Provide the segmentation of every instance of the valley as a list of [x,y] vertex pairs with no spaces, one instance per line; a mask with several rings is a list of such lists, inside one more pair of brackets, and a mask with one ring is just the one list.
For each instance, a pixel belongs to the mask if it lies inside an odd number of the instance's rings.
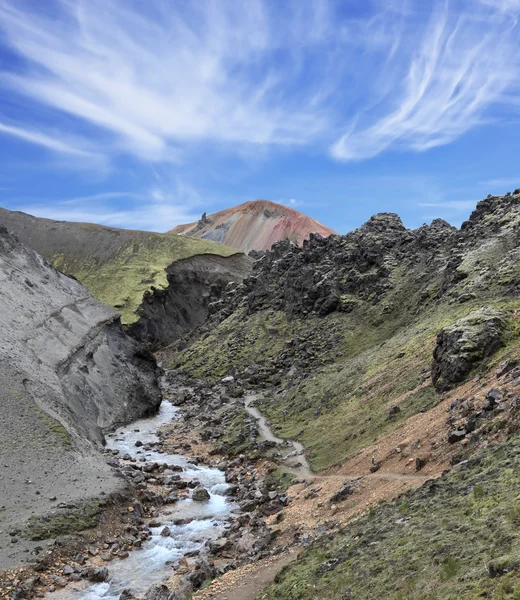
[[[80,284],[55,270],[5,231],[4,281],[13,286],[13,271],[44,288],[70,286],[78,296],[74,309],[60,308],[60,319],[44,312],[45,297],[17,275],[10,298],[13,323],[24,309],[37,317],[36,335],[24,343],[38,351],[56,390],[65,390],[67,400],[38,401],[39,409],[59,420],[40,452],[50,466],[84,456],[106,475],[107,487],[98,489],[74,467],[78,497],[58,498],[36,510],[33,503],[13,521],[21,491],[15,486],[1,516],[4,559],[1,592],[5,598],[51,597],[120,600],[273,600],[379,598],[423,600],[484,597],[513,600],[520,581],[517,482],[520,372],[519,281],[520,189],[511,194],[485,198],[459,230],[441,221],[408,231],[394,213],[379,214],[346,236],[311,234],[300,246],[283,239],[257,256],[207,254],[180,259],[165,267],[167,286],[144,295],[139,322],[119,324],[115,311],[96,302]],[[14,393],[8,428],[19,465],[8,465],[10,477],[30,466],[42,469],[21,441],[31,425]],[[80,315],[105,314],[103,325],[116,328],[101,345],[90,348],[93,336]],[[130,371],[135,379],[151,377],[148,401],[117,399],[122,384],[144,390],[126,377]],[[63,352],[43,352],[59,329]],[[54,497],[33,469],[37,496]],[[71,447],[56,459],[56,435]],[[129,358],[112,372],[101,372],[127,352]],[[32,391],[30,366],[19,384]],[[104,381],[114,384],[95,396]]]

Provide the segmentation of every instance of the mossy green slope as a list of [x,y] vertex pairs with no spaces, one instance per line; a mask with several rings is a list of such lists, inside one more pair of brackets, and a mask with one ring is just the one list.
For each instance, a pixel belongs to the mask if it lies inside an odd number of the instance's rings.
[[152,287],[159,288],[167,286],[166,268],[176,261],[200,254],[217,254],[223,256],[229,256],[237,252],[233,249],[213,242],[168,234],[148,233],[144,235],[139,236],[123,244],[105,261],[87,258],[83,259],[69,256],[63,253],[58,253],[49,258],[55,267],[64,272],[75,276],[100,301],[121,311],[123,324],[130,324],[138,320],[137,309],[141,303],[145,292],[150,291]]
[[265,600],[379,600],[383,598],[390,600],[473,600],[484,598],[517,600],[520,596],[520,472],[517,465],[520,458],[520,441],[517,437],[462,464],[435,482],[428,483],[418,490],[410,491],[391,502],[380,505],[336,535],[318,541],[304,551],[297,562],[279,573],[274,584],[258,598]]
[[[499,198],[484,202],[464,235],[442,223],[407,232],[394,214],[377,216],[361,229],[343,238],[319,241],[300,252],[289,247],[273,252],[268,265],[259,266],[240,291],[224,303],[223,318],[214,318],[199,333],[166,351],[166,364],[198,377],[218,378],[232,373],[247,386],[264,388],[261,410],[268,415],[281,437],[296,438],[305,446],[312,468],[321,470],[343,462],[403,420],[435,404],[439,397],[431,382],[431,363],[437,333],[478,308],[489,307],[502,310],[506,324],[502,351],[476,367],[469,377],[495,361],[519,338],[518,325],[520,262],[516,261],[520,205],[520,193],[515,199]],[[305,303],[326,284],[325,300],[337,293],[336,309],[321,317]],[[401,410],[390,419],[389,410],[396,405]],[[485,215],[489,203],[491,212]]]
[[[282,312],[265,310],[247,317],[242,308],[217,326],[208,336],[166,360],[168,366],[186,371],[197,377],[222,377],[230,373],[244,373],[255,364],[253,383],[259,381],[265,388],[260,408],[278,428],[277,435],[288,438],[297,438],[305,446],[311,466],[317,471],[342,463],[408,417],[435,405],[439,398],[431,383],[430,368],[436,333],[443,327],[468,314],[475,304],[441,306],[406,322],[389,319],[383,324],[373,320],[375,311],[366,305],[347,315],[335,313],[324,318],[288,321]],[[280,377],[282,357],[288,354],[294,339],[304,339],[305,352],[309,351],[312,367],[305,378]],[[519,337],[514,312],[520,308],[519,298],[491,304],[505,312],[508,324],[504,347],[491,361],[496,362]],[[401,411],[392,419],[388,418],[390,407],[398,405]],[[480,366],[483,372],[490,366],[488,361]]]
[[119,310],[124,324],[131,324],[138,320],[137,309],[142,302],[143,294],[153,287],[160,288],[167,285],[166,268],[176,261],[200,254],[215,254],[226,257],[235,254],[236,250],[214,242],[169,234],[112,228],[90,223],[75,223],[38,218],[24,213],[0,208],[0,222],[16,235],[24,244],[35,250],[60,270],[77,278],[100,301]]

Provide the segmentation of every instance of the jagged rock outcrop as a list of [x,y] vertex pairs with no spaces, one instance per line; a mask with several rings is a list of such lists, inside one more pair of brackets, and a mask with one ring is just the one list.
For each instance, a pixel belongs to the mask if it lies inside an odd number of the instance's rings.
[[[363,441],[376,440],[394,405],[400,409],[390,420],[396,423],[436,402],[438,391],[461,381],[486,364],[502,338],[506,350],[518,336],[517,318],[520,287],[520,191],[511,195],[489,198],[479,203],[467,223],[460,230],[439,219],[412,231],[405,228],[397,215],[386,213],[374,216],[360,228],[344,236],[312,236],[299,247],[287,241],[279,242],[255,262],[252,272],[239,286],[230,286],[219,300],[210,305],[211,315],[201,327],[166,351],[165,364],[196,377],[234,376],[239,388],[268,389],[263,407],[273,423],[292,437],[297,432],[314,466],[329,466],[359,450]],[[456,333],[460,320],[484,307],[500,307],[504,336],[485,325],[482,331],[471,331],[471,349]],[[441,329],[445,330],[435,351],[437,335]],[[432,356],[436,353],[432,382]]]
[[224,308],[224,315],[235,309],[245,298],[249,311],[254,312],[267,307],[284,311],[289,315],[313,315],[324,316],[334,311],[350,312],[357,301],[365,301],[374,304],[381,303],[395,286],[394,272],[406,268],[411,289],[419,287],[428,272],[436,274],[446,268],[451,247],[456,243],[457,230],[442,220],[436,220],[429,226],[425,225],[417,230],[407,230],[397,215],[390,213],[383,213],[374,216],[360,228],[345,236],[334,235],[326,238],[314,233],[299,247],[286,240],[276,244],[255,263],[251,276],[246,278],[242,285],[230,290],[211,310],[215,313]]
[[239,284],[250,272],[254,261],[243,254],[236,254],[229,257],[223,257],[215,255],[199,255],[175,262],[166,269],[168,284],[163,290],[154,288],[152,292],[145,293],[142,304],[138,310],[139,320],[128,328],[129,333],[138,339],[157,347],[165,346],[202,324],[208,315],[209,305],[216,301],[229,284]]
[[438,333],[432,366],[432,380],[437,391],[442,392],[446,391],[463,381],[473,368],[486,358],[494,354],[502,345],[502,336],[504,328],[504,319],[500,312],[490,308],[483,308],[472,312],[452,325],[443,329]]
[[490,197],[478,203],[477,208],[459,231],[440,218],[415,230],[406,230],[397,214],[383,213],[374,216],[360,228],[344,236],[332,235],[326,238],[312,233],[300,248],[287,240],[276,243],[257,260],[250,276],[244,279],[243,284],[228,290],[210,309],[225,318],[239,306],[246,304],[251,313],[267,308],[285,311],[289,317],[312,315],[324,316],[332,312],[349,312],[359,302],[382,305],[388,312],[403,303],[411,310],[420,310],[429,304],[443,301],[463,303],[480,296],[493,296],[492,288],[497,287],[500,293],[517,294],[520,290],[520,271],[517,266],[520,260],[520,190],[502,197]]
[[[121,481],[114,476],[95,446],[103,441],[103,430],[154,412],[161,402],[155,359],[137,342],[124,333],[117,312],[95,300],[81,284],[57,271],[35,252],[25,247],[4,228],[0,227],[0,390],[1,417],[0,424],[2,473],[1,514],[11,525],[49,511],[53,505],[52,498],[63,503],[85,502],[101,493],[109,493],[121,488]],[[0,532],[0,548],[9,548],[7,555],[0,551],[0,568],[30,557],[16,554],[20,545],[7,543]]]

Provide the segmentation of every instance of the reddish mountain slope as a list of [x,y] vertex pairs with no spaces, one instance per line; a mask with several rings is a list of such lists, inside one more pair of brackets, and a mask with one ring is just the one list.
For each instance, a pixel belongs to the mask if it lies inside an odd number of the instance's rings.
[[300,244],[312,233],[318,233],[326,237],[336,232],[310,217],[299,212],[289,207],[265,200],[255,200],[209,215],[204,214],[199,222],[176,226],[170,233],[206,239],[225,244],[247,253],[251,250],[262,250],[269,249],[275,242],[288,238]]

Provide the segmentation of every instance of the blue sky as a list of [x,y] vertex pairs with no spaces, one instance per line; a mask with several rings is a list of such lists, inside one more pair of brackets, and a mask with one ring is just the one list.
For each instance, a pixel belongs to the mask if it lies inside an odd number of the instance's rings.
[[520,188],[520,51],[520,0],[247,0],[0,0],[0,205],[46,217],[160,231],[250,199],[263,198],[289,204],[343,233],[358,226],[376,212],[397,211],[409,228],[442,217],[459,226],[479,198]]

